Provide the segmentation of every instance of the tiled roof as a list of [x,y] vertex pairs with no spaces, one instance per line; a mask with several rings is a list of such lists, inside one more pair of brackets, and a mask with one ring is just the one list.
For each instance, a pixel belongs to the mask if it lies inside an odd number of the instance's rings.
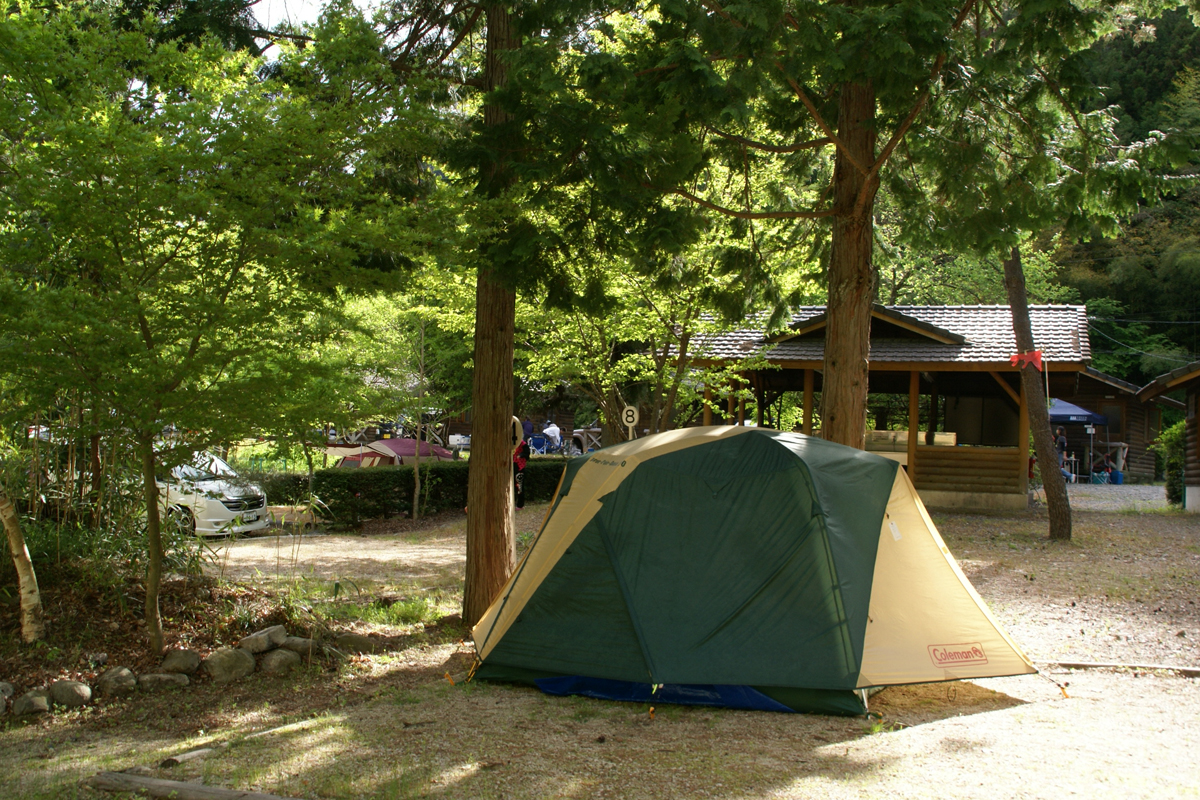
[[[910,337],[872,335],[870,359],[873,363],[904,362],[982,363],[1008,366],[1011,355],[1017,352],[1009,307],[1002,305],[956,306],[886,306],[887,316],[903,322],[906,318],[916,323]],[[774,334],[775,344],[769,343],[760,328],[749,327],[706,339],[700,347],[701,358],[736,360],[763,353],[769,361],[822,361],[824,353],[824,334],[819,332],[788,339],[789,330]],[[1061,305],[1030,306],[1031,326],[1036,347],[1052,362],[1087,363],[1091,358],[1086,307]],[[802,328],[804,323],[824,314],[824,306],[801,307],[792,318],[789,329]],[[956,334],[966,340],[961,343],[943,343],[920,334],[920,329],[930,327]]]
[[1194,379],[1200,379],[1200,360],[1186,365],[1159,376],[1138,391],[1138,398],[1144,401],[1158,396],[1176,386],[1189,382]]

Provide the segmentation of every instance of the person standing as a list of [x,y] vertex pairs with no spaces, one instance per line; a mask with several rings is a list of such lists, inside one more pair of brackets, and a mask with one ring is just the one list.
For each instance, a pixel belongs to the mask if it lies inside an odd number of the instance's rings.
[[533,434],[534,430],[534,424],[528,415],[526,415],[522,423],[521,423],[525,441],[528,441]]
[[1065,468],[1065,461],[1068,443],[1064,428],[1060,426],[1056,429],[1055,436],[1055,445],[1057,453],[1058,464],[1060,471],[1066,480],[1070,481],[1073,477],[1071,472]]
[[561,445],[561,431],[553,420],[549,420],[543,431],[544,435],[550,440],[556,449]]

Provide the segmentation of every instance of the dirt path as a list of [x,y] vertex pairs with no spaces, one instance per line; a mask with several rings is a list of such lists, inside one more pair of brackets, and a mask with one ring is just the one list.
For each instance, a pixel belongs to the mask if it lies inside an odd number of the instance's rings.
[[[96,770],[154,765],[168,754],[231,741],[206,760],[153,772],[163,777],[307,798],[543,798],[920,798],[1168,798],[1200,796],[1200,680],[1144,670],[1070,671],[1047,667],[1041,676],[888,688],[871,699],[882,721],[660,706],[652,717],[646,705],[551,697],[528,688],[463,682],[473,652],[459,631],[415,626],[392,629],[394,648],[384,655],[351,659],[336,675],[313,670],[288,681],[255,676],[227,688],[200,682],[187,693],[142,697],[0,731],[0,797],[75,797],[77,779]],[[1178,514],[1079,512],[1073,542],[1053,545],[1045,541],[1045,520],[1033,514],[986,517],[941,514],[934,519],[978,589],[1016,639],[1035,660],[1077,659],[1200,666],[1200,522]],[[365,603],[375,594],[439,591],[450,608],[461,598],[462,517],[447,516],[415,528],[397,520],[354,534],[299,538],[293,563],[290,539],[237,541],[223,552],[226,574],[271,583],[302,575],[295,585],[316,592],[327,582],[349,579],[362,584]],[[540,522],[544,507],[525,510],[518,524],[525,539]],[[279,727],[275,734],[246,741],[247,732]]]

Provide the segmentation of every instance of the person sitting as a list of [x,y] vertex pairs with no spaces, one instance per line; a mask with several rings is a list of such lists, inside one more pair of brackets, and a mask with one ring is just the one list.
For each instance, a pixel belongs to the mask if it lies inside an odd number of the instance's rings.
[[551,443],[554,449],[561,447],[561,431],[553,420],[549,420],[543,431],[543,433]]

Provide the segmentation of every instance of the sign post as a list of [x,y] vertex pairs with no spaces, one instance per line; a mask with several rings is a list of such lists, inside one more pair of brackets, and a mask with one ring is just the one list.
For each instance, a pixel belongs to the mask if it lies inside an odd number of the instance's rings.
[[622,421],[628,430],[628,438],[631,440],[635,438],[634,428],[637,424],[639,420],[639,412],[636,406],[629,405],[624,407],[621,416]]

